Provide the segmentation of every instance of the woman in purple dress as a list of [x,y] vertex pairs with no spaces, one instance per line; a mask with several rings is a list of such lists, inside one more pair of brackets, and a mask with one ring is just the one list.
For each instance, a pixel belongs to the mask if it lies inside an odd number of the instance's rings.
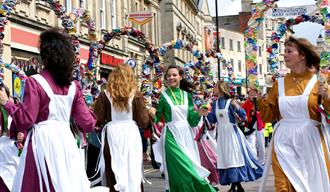
[[72,76],[73,64],[75,57],[73,48],[70,37],[58,29],[51,29],[44,32],[40,35],[40,54],[45,69],[41,73],[26,79],[23,103],[15,104],[9,100],[4,90],[0,90],[0,103],[12,118],[19,131],[28,131],[26,142],[22,153],[21,160],[14,181],[12,191],[86,191],[90,191],[90,185],[77,147],[76,142],[69,125],[70,117],[74,120],[83,133],[91,132],[94,127],[96,122],[95,118],[86,105],[78,82],[74,82]]

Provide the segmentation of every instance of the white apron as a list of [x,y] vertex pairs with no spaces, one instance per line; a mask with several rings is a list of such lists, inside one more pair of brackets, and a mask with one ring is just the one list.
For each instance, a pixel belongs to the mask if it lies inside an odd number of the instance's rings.
[[[15,140],[11,139],[7,136],[4,135],[0,137],[0,176],[3,180],[9,190],[13,186],[13,182],[19,162],[18,152],[19,153],[17,146],[15,144]],[[8,127],[10,127],[11,122],[11,118],[9,115],[8,117]],[[8,132],[10,131],[9,129]]]
[[[229,106],[231,101],[232,100],[228,99],[224,109],[218,109],[218,99],[216,105],[217,129],[218,133],[217,140],[217,168],[222,169],[235,168],[245,166],[244,155],[242,152],[241,147],[239,141],[234,129],[234,124],[231,123],[229,117]],[[243,150],[247,159],[252,168],[257,168],[255,164],[250,160],[247,150],[252,151],[247,140],[246,140],[244,135],[239,128],[237,131],[240,136]]]
[[[108,92],[104,92],[112,105],[111,109],[111,113],[112,121],[108,122],[103,129],[102,134],[102,138],[101,157],[99,167],[103,180],[102,184],[106,186],[105,179],[105,162],[103,154],[105,139],[107,139],[109,146],[111,157],[111,161],[112,171],[114,172],[116,183],[114,187],[117,191],[124,192],[137,192],[141,191],[142,173],[142,143],[140,133],[135,121],[133,120],[132,107],[132,99],[129,100],[130,112],[120,112],[116,111],[112,104],[112,100]],[[105,131],[107,134],[107,138],[105,138]]]
[[184,153],[191,161],[194,167],[198,174],[201,178],[206,179],[210,173],[208,170],[201,166],[199,154],[197,144],[194,140],[193,132],[187,120],[188,114],[188,97],[186,92],[184,92],[184,105],[174,105],[172,101],[169,97],[165,91],[161,94],[164,96],[171,108],[171,112],[172,120],[171,122],[167,122],[162,131],[161,139],[153,146],[156,161],[161,163],[161,170],[164,170],[165,175],[167,175],[166,166],[166,161],[165,146],[166,130],[169,129],[173,136],[176,142],[180,148]]
[[320,123],[311,119],[308,110],[308,101],[309,95],[314,86],[317,81],[316,75],[314,75],[307,85],[302,95],[296,96],[285,96],[284,79],[282,78],[278,79],[279,103],[279,108],[282,118],[279,122],[279,125],[275,132],[274,139],[274,149],[278,160],[285,174],[288,178],[296,191],[303,192],[330,192],[330,184],[323,150],[321,143],[320,133],[318,127],[317,127]]
[[79,152],[75,139],[69,125],[72,104],[75,94],[75,85],[72,81],[67,95],[55,95],[46,80],[40,75],[35,75],[33,76],[45,91],[50,99],[49,108],[49,115],[48,119],[37,124],[29,131],[22,154],[18,170],[14,181],[13,192],[19,192],[21,189],[25,165],[25,160],[27,152],[27,148],[30,138],[32,141],[32,148],[39,177],[40,190],[43,191],[42,180],[44,181],[47,191],[50,191],[49,179],[47,175],[47,167],[51,181],[55,191],[61,191],[65,192],[70,191],[77,191],[82,192],[90,190],[90,183],[88,180]]

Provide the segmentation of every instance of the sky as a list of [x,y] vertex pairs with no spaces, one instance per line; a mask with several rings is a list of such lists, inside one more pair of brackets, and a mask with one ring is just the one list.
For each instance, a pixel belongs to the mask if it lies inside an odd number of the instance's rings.
[[[323,36],[324,35],[324,31],[323,29],[324,27],[318,24],[307,22],[294,26],[293,29],[295,32],[294,36],[297,37],[302,37],[306,38],[316,45],[316,39],[321,32]],[[237,15],[240,10],[241,12],[241,0],[217,0],[218,1],[218,14],[219,16],[226,15]],[[315,0],[279,0],[276,4],[280,7],[298,6],[301,5],[308,5],[315,4]],[[210,12],[211,16],[215,16],[215,0],[208,0]],[[262,0],[254,0],[254,2],[259,2]],[[232,8],[235,7],[235,9]]]

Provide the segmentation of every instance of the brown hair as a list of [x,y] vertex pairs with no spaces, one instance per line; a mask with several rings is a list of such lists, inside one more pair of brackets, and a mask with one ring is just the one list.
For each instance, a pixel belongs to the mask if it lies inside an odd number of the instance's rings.
[[309,69],[316,68],[314,69],[319,70],[320,66],[320,56],[318,52],[316,51],[316,47],[307,40],[308,39],[302,38],[295,38],[291,36],[285,41],[284,45],[287,46],[292,46],[298,49],[299,54],[304,55],[306,60],[306,64]]
[[216,84],[215,86],[221,91],[224,93],[224,97],[228,99],[232,97],[230,93],[230,87],[228,83],[226,82],[223,81],[225,80],[219,80]]
[[113,107],[120,112],[126,111],[129,112],[130,110],[129,106],[129,102],[128,102],[133,93],[135,93],[137,86],[135,77],[133,71],[131,67],[125,64],[121,64],[113,71],[109,74],[107,89],[109,92],[113,102]]
[[180,76],[182,77],[184,72],[183,72],[182,68],[177,65],[173,64],[170,64],[167,68],[164,74],[164,79],[167,80],[168,71],[171,69],[177,69]]

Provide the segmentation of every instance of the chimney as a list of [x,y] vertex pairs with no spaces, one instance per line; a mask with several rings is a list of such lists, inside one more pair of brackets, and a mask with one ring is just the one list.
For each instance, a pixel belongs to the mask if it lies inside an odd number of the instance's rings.
[[242,12],[251,12],[252,10],[252,6],[253,0],[241,0]]

